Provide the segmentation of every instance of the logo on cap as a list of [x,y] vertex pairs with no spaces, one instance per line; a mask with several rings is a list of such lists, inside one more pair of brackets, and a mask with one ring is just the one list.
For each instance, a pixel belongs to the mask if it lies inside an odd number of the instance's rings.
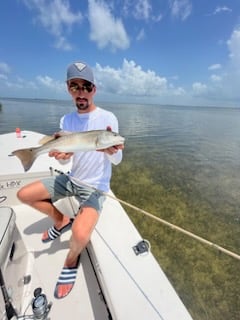
[[86,66],[86,64],[79,62],[80,63],[76,63],[74,64],[79,71],[81,72]]

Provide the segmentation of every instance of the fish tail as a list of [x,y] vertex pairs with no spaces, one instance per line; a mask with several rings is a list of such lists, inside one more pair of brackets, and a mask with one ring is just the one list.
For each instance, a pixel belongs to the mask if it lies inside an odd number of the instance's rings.
[[29,170],[33,164],[37,156],[36,148],[25,148],[27,149],[22,149],[16,150],[12,152],[12,155],[17,156],[20,160],[24,168],[24,170],[25,172]]

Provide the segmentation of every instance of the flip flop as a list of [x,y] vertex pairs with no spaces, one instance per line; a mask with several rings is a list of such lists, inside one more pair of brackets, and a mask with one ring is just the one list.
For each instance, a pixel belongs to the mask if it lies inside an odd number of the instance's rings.
[[[54,297],[58,299],[61,299],[67,296],[71,291],[74,285],[77,275],[80,259],[80,255],[79,254],[75,267],[63,267],[57,282],[56,285],[54,292]],[[71,287],[67,290],[65,294],[61,296],[59,294],[59,286],[61,286],[62,285],[71,285]]]
[[46,243],[55,240],[57,238],[62,234],[72,228],[73,219],[70,219],[70,222],[66,225],[64,226],[60,229],[58,229],[54,226],[51,227],[47,230],[48,236],[46,239],[42,239],[42,242]]

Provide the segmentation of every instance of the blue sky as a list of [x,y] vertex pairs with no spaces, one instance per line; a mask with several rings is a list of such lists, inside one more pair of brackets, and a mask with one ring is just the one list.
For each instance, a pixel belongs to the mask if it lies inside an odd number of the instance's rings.
[[187,105],[240,106],[240,0],[234,0],[97,0],[9,0],[0,2],[0,97],[43,98],[68,99],[65,83],[66,68],[70,63],[81,60],[87,62],[94,70],[97,86],[96,101],[106,101]]

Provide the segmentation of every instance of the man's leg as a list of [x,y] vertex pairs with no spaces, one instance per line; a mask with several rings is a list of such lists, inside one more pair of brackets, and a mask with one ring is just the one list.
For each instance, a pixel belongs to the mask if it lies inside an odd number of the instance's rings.
[[[65,261],[63,270],[67,268],[78,268],[77,264],[79,256],[82,251],[86,246],[90,239],[92,233],[97,222],[99,217],[99,213],[93,208],[89,207],[85,207],[80,210],[73,223],[72,228],[72,236],[70,242],[70,248],[67,256]],[[55,296],[58,298],[62,298],[66,296],[71,290],[74,284],[74,280],[73,282],[69,281],[72,283],[57,283],[55,291]]]

